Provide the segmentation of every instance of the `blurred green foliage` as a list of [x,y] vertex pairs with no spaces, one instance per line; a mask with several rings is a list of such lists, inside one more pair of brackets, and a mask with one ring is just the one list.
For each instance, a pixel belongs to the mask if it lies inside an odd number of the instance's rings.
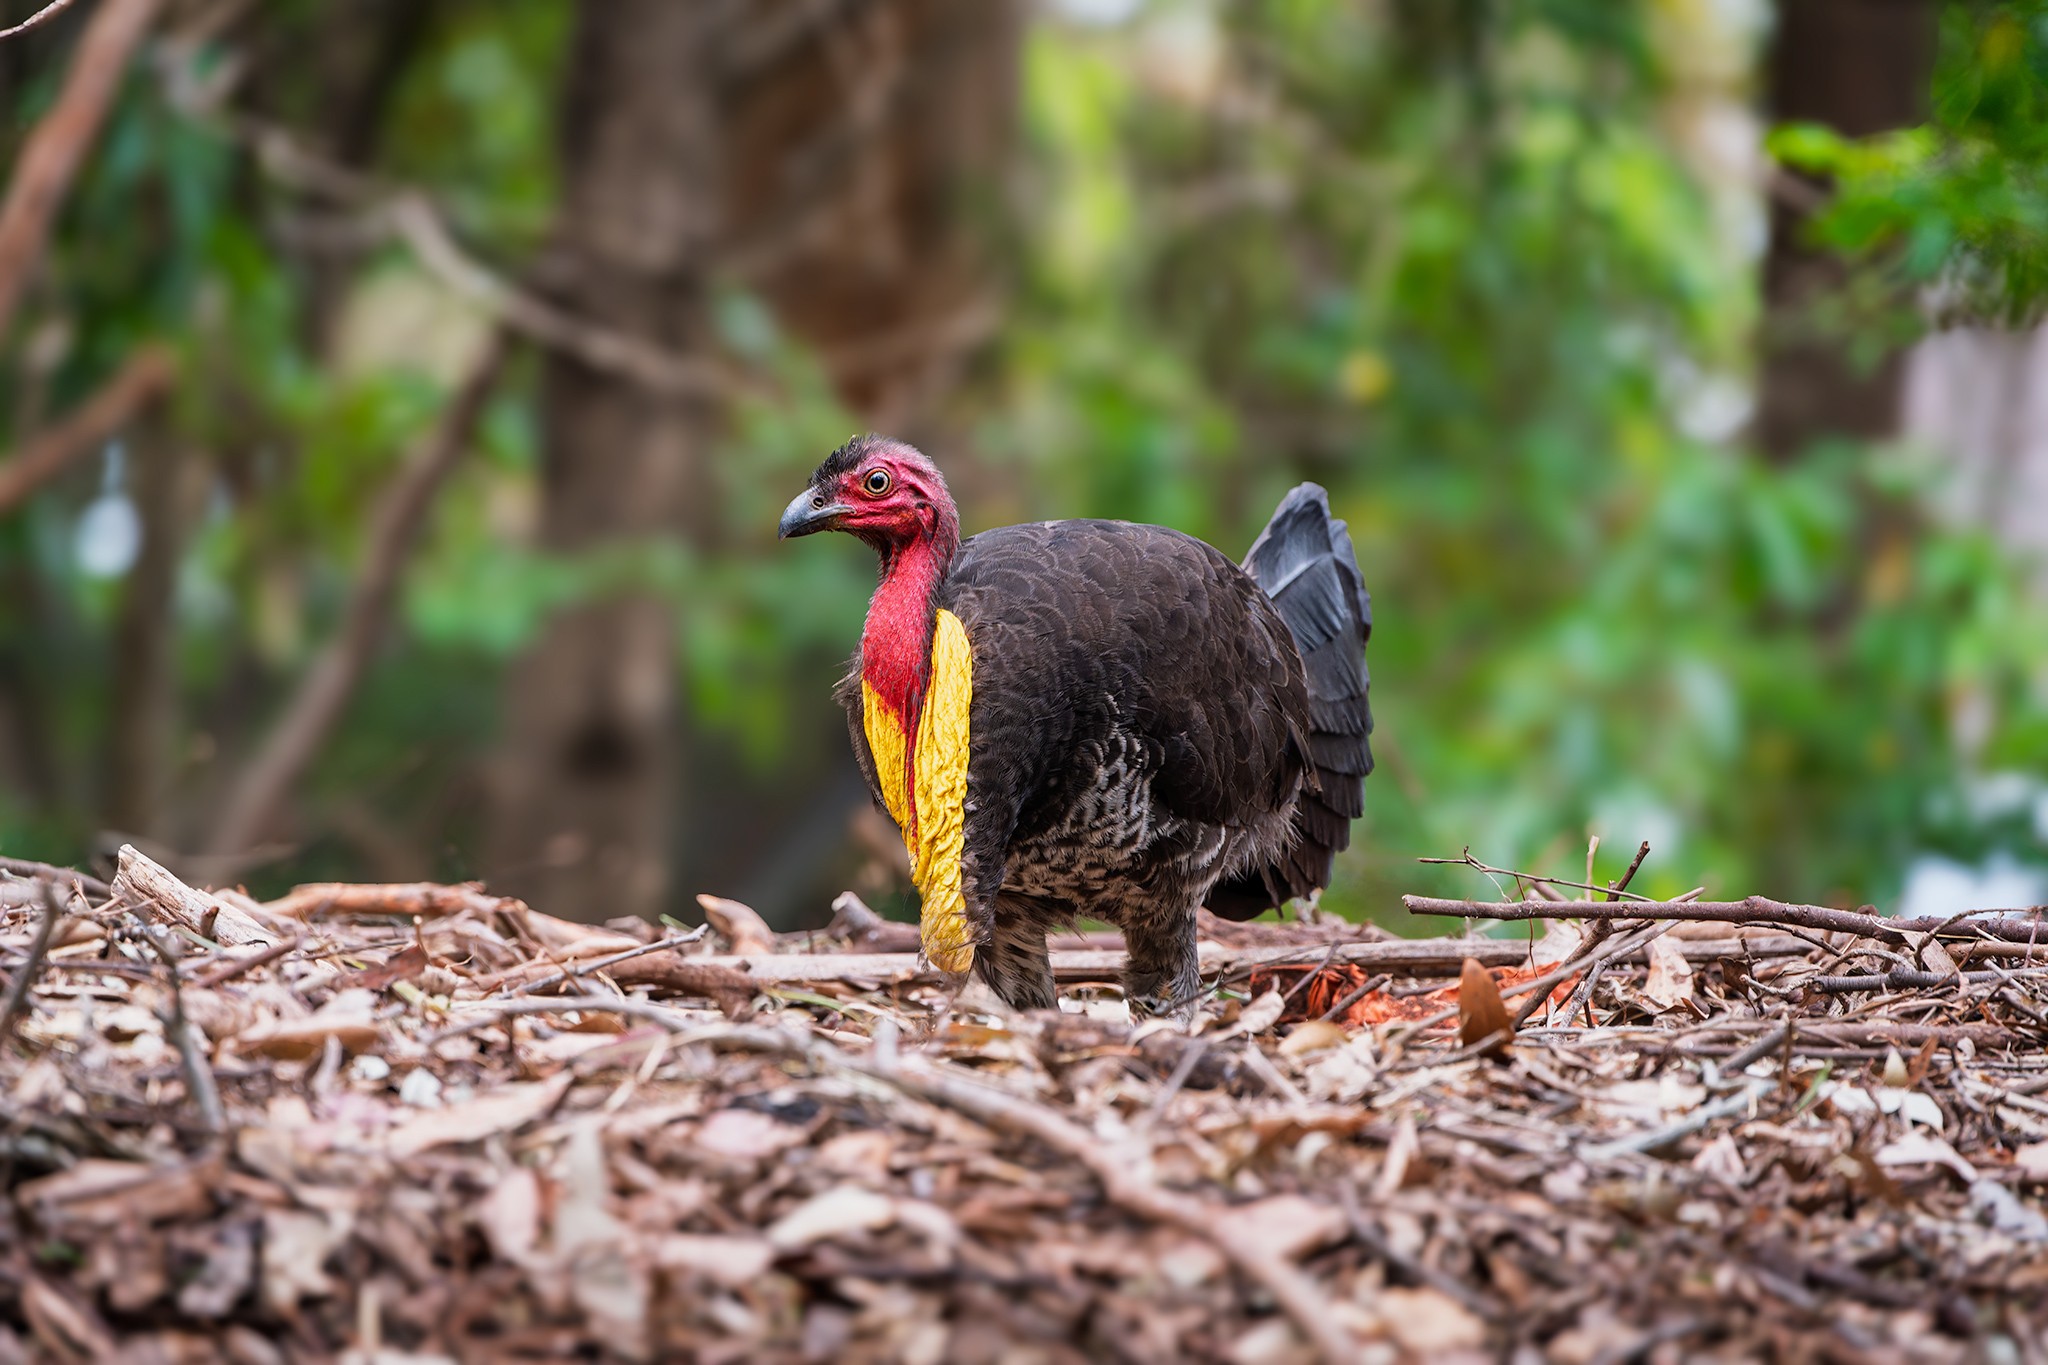
[[[1957,310],[2018,326],[2036,323],[2048,298],[2048,7],[2035,0],[2012,4],[1952,6],[1943,16],[1930,122],[1924,126],[1878,137],[1848,140],[1820,126],[1790,125],[1776,131],[1770,149],[1784,164],[1830,177],[1836,193],[1817,226],[1817,236],[1906,293],[1933,285],[1955,296]],[[1906,317],[1917,320],[1923,310],[1907,309]]]
[[[1753,196],[1700,154],[1693,115],[1744,107],[1758,37],[1692,6],[1537,0],[1486,6],[1296,0],[1221,5],[1162,0],[1114,27],[1037,17],[1023,49],[1024,138],[1012,215],[998,227],[1011,304],[994,352],[938,415],[978,463],[967,528],[1044,515],[1117,515],[1174,524],[1240,552],[1289,483],[1319,479],[1351,523],[1378,619],[1371,655],[1381,765],[1330,905],[1379,913],[1399,890],[1485,889],[1411,859],[1466,847],[1492,862],[1576,870],[1590,830],[1617,856],[1655,844],[1639,888],[1882,900],[1919,852],[2048,859],[2025,804],[1983,799],[2000,774],[2048,772],[2048,622],[2013,564],[1982,536],[1924,510],[1940,466],[1908,450],[1833,443],[1776,466],[1742,447],[1760,307]],[[375,492],[431,422],[452,380],[429,326],[351,346],[308,330],[318,292],[461,317],[396,246],[377,250],[338,285],[323,274],[301,201],[258,175],[243,150],[138,73],[66,214],[35,324],[9,343],[8,429],[77,401],[142,337],[172,338],[184,353],[176,432],[210,452],[220,478],[176,585],[185,788],[204,801],[336,619]],[[692,710],[756,771],[817,782],[821,758],[795,748],[855,633],[872,574],[858,545],[778,552],[769,529],[787,494],[852,426],[815,362],[736,289],[717,306],[722,343],[763,381],[733,407],[715,466],[716,544],[617,544],[577,557],[536,550],[537,394],[530,362],[504,386],[407,579],[401,630],[309,782],[313,803],[432,832],[448,875],[475,837],[474,766],[494,735],[498,672],[559,604],[633,584],[676,602]],[[1952,7],[1928,126],[1858,143],[1809,127],[1774,133],[1772,154],[1837,186],[1817,233],[1889,290],[1878,338],[1895,345],[1922,316],[1911,290],[1935,282],[2001,319],[2033,318],[2047,292],[2040,6]],[[472,250],[513,270],[542,247],[556,195],[552,114],[570,5],[451,4],[405,71],[379,135],[377,174],[430,189]],[[100,798],[114,585],[80,570],[72,531],[111,467],[86,472],[0,524],[0,668],[48,722],[42,794],[0,790],[0,848],[69,859],[83,852]],[[363,874],[351,844],[328,839],[273,875]],[[50,98],[43,78],[12,96],[17,129]],[[278,54],[315,6],[280,9]]]

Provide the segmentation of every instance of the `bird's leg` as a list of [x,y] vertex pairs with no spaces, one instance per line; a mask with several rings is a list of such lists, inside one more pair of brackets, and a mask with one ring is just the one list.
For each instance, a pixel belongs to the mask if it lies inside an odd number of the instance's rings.
[[1195,915],[1190,908],[1172,902],[1128,902],[1121,920],[1129,956],[1124,982],[1126,997],[1132,1004],[1152,1013],[1163,1015],[1188,1013],[1201,989]]
[[978,946],[974,969],[1000,998],[1017,1009],[1056,1009],[1057,995],[1049,959],[1046,924],[1028,905],[1003,896],[997,900],[988,941]]

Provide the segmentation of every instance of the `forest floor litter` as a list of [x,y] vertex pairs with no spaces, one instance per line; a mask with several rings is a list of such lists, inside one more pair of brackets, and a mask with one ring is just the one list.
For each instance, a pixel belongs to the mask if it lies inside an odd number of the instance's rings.
[[705,897],[705,927],[568,923],[470,886],[309,886],[269,903],[191,887],[131,848],[111,879],[0,859],[0,1363],[18,1361],[1237,1361],[2048,1361],[2048,941],[2039,908],[1912,923],[1763,901],[1563,901],[1557,884],[1522,878],[1517,902],[1416,902],[1473,919],[1544,919],[1538,937],[1403,939],[1319,913],[1243,926],[1203,917],[1206,996],[1191,1020],[1133,1019],[1116,988],[1116,936],[1074,933],[1054,942],[1062,1012],[1015,1015],[977,985],[958,991],[918,961],[914,932],[843,896],[827,930],[775,935],[742,904]]

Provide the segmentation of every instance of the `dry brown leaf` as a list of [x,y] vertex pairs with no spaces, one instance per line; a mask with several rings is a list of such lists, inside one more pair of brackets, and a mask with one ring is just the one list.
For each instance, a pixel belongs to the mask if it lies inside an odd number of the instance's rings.
[[1534,944],[1531,950],[1530,966],[1543,973],[1567,961],[1578,952],[1584,941],[1584,934],[1574,921],[1559,919],[1549,921],[1544,933]]
[[261,1255],[261,1289],[264,1302],[275,1311],[289,1315],[295,1312],[302,1298],[326,1296],[333,1292],[333,1285],[324,1268],[326,1260],[347,1238],[347,1222],[317,1213],[295,1209],[276,1209],[265,1212]]
[[1348,1232],[1349,1224],[1343,1211],[1330,1202],[1312,1200],[1300,1195],[1286,1193],[1228,1209],[1221,1215],[1227,1237],[1259,1247],[1266,1253],[1289,1261],[1341,1239]]
[[113,1337],[106,1326],[89,1306],[76,1300],[38,1275],[30,1274],[21,1288],[21,1308],[35,1337],[58,1360],[100,1361],[113,1359],[117,1354]]
[[338,1040],[346,1052],[352,1054],[369,1050],[379,1042],[382,1032],[381,1026],[367,1015],[322,1014],[308,1018],[259,1024],[231,1040],[232,1051],[284,1060],[303,1061],[319,1056],[330,1037]]
[[400,981],[415,981],[428,967],[427,955],[418,943],[413,943],[384,963],[372,966],[343,977],[336,984],[341,987],[381,991]]
[[775,1247],[764,1237],[689,1234],[671,1234],[656,1242],[653,1249],[656,1264],[665,1270],[698,1274],[724,1287],[737,1289],[755,1280],[769,1268],[776,1254]]
[[526,1166],[512,1166],[502,1171],[488,1194],[476,1205],[472,1217],[496,1256],[514,1265],[530,1264],[538,1244],[541,1202],[539,1182],[534,1172]]
[[1410,1166],[1420,1149],[1419,1132],[1412,1113],[1403,1112],[1397,1121],[1395,1130],[1375,1183],[1374,1196],[1377,1203],[1385,1204],[1403,1187]]
[[756,1110],[729,1107],[707,1117],[699,1128],[694,1145],[698,1151],[732,1160],[766,1159],[804,1141],[804,1130]]
[[896,1217],[896,1202],[889,1197],[853,1184],[840,1184],[814,1197],[782,1217],[767,1230],[767,1240],[778,1249],[793,1250],[855,1231],[869,1231],[888,1226]]
[[708,894],[698,894],[697,900],[714,930],[728,941],[732,953],[740,955],[773,954],[777,948],[776,935],[757,912],[741,902]]
[[2015,1153],[2014,1164],[2025,1180],[2038,1185],[2048,1185],[2048,1142],[2036,1142],[2019,1148]]
[[16,1203],[25,1210],[40,1210],[43,1217],[54,1216],[90,1224],[110,1226],[133,1219],[143,1223],[195,1217],[211,1211],[214,1201],[213,1186],[220,1172],[213,1162],[160,1168],[142,1163],[87,1158],[60,1172],[22,1183],[15,1192]]
[[565,1072],[542,1082],[501,1084],[465,1102],[421,1113],[389,1131],[386,1144],[392,1156],[403,1159],[442,1145],[472,1141],[514,1130],[551,1112],[571,1084],[573,1076]]
[[1695,983],[1694,970],[1679,947],[1667,937],[1661,936],[1651,940],[1647,946],[1648,970],[1642,995],[1663,1010],[1678,1008],[1692,997]]
[[1459,1036],[1461,1045],[1469,1047],[1496,1035],[1502,1035],[1487,1052],[1496,1055],[1505,1044],[1512,1029],[1512,1021],[1493,976],[1476,959],[1468,957],[1463,962],[1458,993],[1459,1019]]
[[1276,1050],[1284,1056],[1299,1056],[1344,1045],[1350,1039],[1347,1031],[1333,1021],[1317,1019],[1307,1021],[1294,1028]]
[[1437,1290],[1426,1288],[1389,1288],[1382,1290],[1375,1306],[1395,1342],[1422,1359],[1434,1359],[1442,1352],[1477,1349],[1486,1345],[1485,1323],[1455,1300]]
[[1276,989],[1269,989],[1257,997],[1245,1003],[1233,1022],[1213,1036],[1219,1041],[1240,1035],[1250,1037],[1259,1035],[1274,1025],[1285,1011],[1286,1002],[1282,993]]

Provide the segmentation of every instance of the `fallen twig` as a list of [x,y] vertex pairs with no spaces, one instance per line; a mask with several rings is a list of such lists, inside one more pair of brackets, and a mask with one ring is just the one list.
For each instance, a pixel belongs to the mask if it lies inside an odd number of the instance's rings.
[[0,999],[0,1047],[4,1047],[12,1037],[19,1018],[26,1010],[30,990],[43,964],[56,928],[62,914],[56,892],[46,882],[42,889],[42,916],[24,961],[12,974],[4,999]]
[[1507,920],[1574,918],[1603,919],[1651,919],[1796,926],[1813,930],[1847,933],[1898,944],[1910,944],[1909,935],[1932,935],[1965,940],[1985,938],[2025,944],[2039,937],[2048,945],[2048,923],[2028,917],[2030,910],[1989,910],[1970,913],[1998,918],[1892,919],[1873,914],[1812,905],[1788,904],[1757,895],[1731,902],[1632,900],[1621,904],[1604,901],[1540,902],[1488,902],[1405,895],[1402,902],[1412,914]]
[[524,995],[605,969],[630,960],[666,949],[675,949],[699,941],[709,929],[708,923],[684,933],[670,936],[607,956],[582,962],[533,981],[518,984],[507,989],[507,996]]
[[1667,1125],[1605,1142],[1579,1148],[1580,1159],[1590,1162],[1603,1162],[1622,1156],[1653,1151],[1705,1127],[1717,1119],[1745,1111],[1769,1086],[1767,1082],[1750,1080],[1736,1093],[1698,1106],[1683,1118]]
[[1632,861],[1620,879],[1613,883],[1605,898],[1611,902],[1619,901],[1622,895],[1650,852],[1651,844],[1646,840],[1641,842]]
[[216,896],[195,889],[131,845],[122,845],[117,855],[118,869],[110,891],[137,908],[154,905],[185,928],[210,941],[232,947],[258,943],[267,945],[279,941],[281,934],[246,911]]
[[52,883],[59,886],[76,886],[83,894],[95,900],[106,900],[111,893],[106,883],[86,873],[33,860],[0,856],[0,872],[20,879]]
[[226,1131],[226,1122],[217,1082],[205,1055],[203,1040],[189,1019],[185,1009],[178,953],[162,929],[138,915],[133,921],[165,967],[170,998],[170,1008],[159,1016],[164,1028],[179,1054],[188,1094],[198,1111],[203,1128],[210,1135],[218,1136]]

